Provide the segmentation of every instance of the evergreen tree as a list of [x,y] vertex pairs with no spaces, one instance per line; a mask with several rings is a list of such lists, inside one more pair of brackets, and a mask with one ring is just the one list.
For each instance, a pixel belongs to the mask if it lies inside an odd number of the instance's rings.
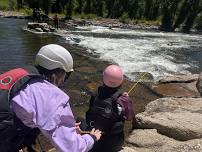
[[66,6],[67,4],[66,9],[66,19],[71,19],[72,18],[73,10],[73,3],[72,2],[74,1],[70,0],[67,0],[67,2]]
[[184,0],[180,8],[179,9],[179,14],[177,15],[177,19],[176,19],[174,24],[173,29],[174,30],[179,27],[182,23],[184,23],[185,20],[189,12],[190,8],[191,4],[190,6],[189,0]]
[[175,17],[179,2],[181,1],[177,0],[168,1],[170,0],[164,0],[163,9],[163,15],[161,29],[167,31],[173,31],[173,24]]
[[84,0],[77,0],[77,5],[75,9],[75,12],[79,14],[81,14],[83,10],[83,5],[84,7],[83,3],[84,5]]
[[85,13],[88,14],[92,13],[92,0],[86,0],[86,2],[84,10]]
[[187,33],[188,32],[189,32],[194,23],[195,20],[197,16],[201,11],[201,5],[200,0],[192,0],[190,4],[191,4],[190,6],[189,15],[187,17],[185,24],[185,26],[183,26],[183,31]]

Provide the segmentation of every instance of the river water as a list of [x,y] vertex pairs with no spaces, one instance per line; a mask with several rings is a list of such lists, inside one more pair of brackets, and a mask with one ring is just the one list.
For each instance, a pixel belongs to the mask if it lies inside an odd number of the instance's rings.
[[148,72],[152,74],[155,80],[157,80],[168,75],[179,74],[186,74],[198,72],[202,70],[202,37],[201,35],[174,33],[168,33],[152,31],[133,30],[112,28],[112,30],[105,27],[91,26],[81,27],[77,27],[77,30],[71,31],[65,31],[60,35],[63,39],[60,38],[51,34],[35,34],[22,30],[22,27],[26,25],[26,20],[8,19],[0,19],[0,64],[1,66],[0,71],[4,71],[10,68],[23,65],[24,64],[32,64],[34,60],[34,57],[40,47],[49,43],[57,43],[62,45],[69,49],[74,56],[76,55],[75,60],[80,60],[77,55],[81,56],[85,55],[106,61],[119,64],[124,70],[127,77],[133,80],[136,78],[135,72]]
[[114,28],[110,29],[106,27],[90,26],[84,27],[77,27],[77,30],[68,32],[66,36],[64,34],[63,36],[69,43],[76,44],[83,47],[87,48],[87,52],[98,55],[100,59],[119,64],[124,70],[126,76],[132,80],[136,79],[136,72],[148,72],[152,74],[154,78],[154,80],[158,80],[166,76],[169,76],[175,74],[188,74],[202,70],[202,35],[190,34],[172,33],[168,33],[156,31],[136,30]]

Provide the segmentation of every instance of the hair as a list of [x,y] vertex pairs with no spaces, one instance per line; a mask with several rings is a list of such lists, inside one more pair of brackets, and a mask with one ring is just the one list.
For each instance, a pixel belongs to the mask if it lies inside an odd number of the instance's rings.
[[51,70],[49,70],[45,68],[38,65],[36,67],[39,73],[48,81],[52,83],[52,82],[51,78],[53,74],[58,75],[62,73],[66,73],[65,72],[63,69],[58,68]]

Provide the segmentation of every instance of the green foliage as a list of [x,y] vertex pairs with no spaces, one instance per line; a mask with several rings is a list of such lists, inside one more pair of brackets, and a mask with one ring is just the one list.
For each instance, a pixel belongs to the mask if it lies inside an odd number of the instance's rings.
[[9,10],[16,10],[17,8],[17,0],[9,0],[9,4],[8,2],[9,6]]
[[37,6],[45,12],[65,14],[66,18],[71,19],[73,14],[77,14],[74,16],[84,19],[93,19],[98,17],[117,18],[122,22],[126,23],[151,24],[161,25],[162,29],[169,31],[176,30],[174,29],[186,26],[186,30],[188,30],[194,25],[196,17],[197,18],[197,22],[201,24],[200,20],[197,16],[202,10],[202,0],[0,0],[0,9],[7,10],[14,10],[18,7],[19,8],[25,8],[23,10],[26,14],[30,14],[32,12],[27,8],[32,8]]
[[8,10],[9,9],[9,5],[8,0],[1,0],[0,3],[0,10]]
[[138,19],[133,19],[135,20],[130,20],[129,23],[134,24],[148,25],[160,26],[161,22],[162,21],[156,20],[152,20]]
[[124,12],[119,19],[119,21],[125,23],[129,23],[129,16],[127,12]]
[[96,19],[98,17],[94,14],[87,14],[84,13],[80,14],[76,14],[75,17],[83,19]]
[[202,26],[202,13],[200,13],[196,20],[196,26]]
[[18,11],[28,16],[32,16],[32,14],[33,10],[27,7],[25,7],[21,9]]

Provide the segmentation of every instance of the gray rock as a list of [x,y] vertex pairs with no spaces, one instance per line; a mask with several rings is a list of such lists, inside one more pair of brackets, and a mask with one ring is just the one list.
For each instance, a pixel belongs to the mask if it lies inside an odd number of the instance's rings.
[[198,80],[199,74],[191,74],[189,75],[180,75],[170,76],[163,79],[158,82],[164,83],[179,82],[190,82]]
[[166,144],[168,144],[174,142],[174,140],[170,138],[165,136],[158,133],[156,129],[136,129],[138,130],[134,130],[127,140],[128,143],[140,148],[159,148]]
[[200,94],[201,96],[202,94],[202,73],[200,73],[200,74],[197,81],[196,87]]
[[202,152],[202,139],[193,139],[195,140],[191,140],[184,142],[179,142],[174,145],[166,146],[162,148],[162,151],[167,152]]
[[197,89],[196,88],[196,81],[189,83],[170,83],[154,85],[152,86],[152,90],[157,94],[161,95],[163,97],[177,97],[175,98],[183,97],[200,97],[200,95]]
[[146,129],[142,130],[138,129],[139,130],[134,130],[127,140],[127,143],[131,145],[131,149],[133,149],[138,152],[201,152],[202,150],[202,139],[197,139],[181,142],[183,141],[178,141],[174,139],[167,137],[158,133],[156,129]]
[[42,30],[42,32],[48,32],[53,31],[53,28],[46,23],[37,23],[29,22],[27,26],[28,29],[35,30],[37,31],[38,28],[41,28]]
[[139,152],[129,147],[122,147],[124,148],[120,151],[118,152]]
[[134,127],[136,128],[140,128],[157,129],[159,133],[160,133],[178,140],[183,140],[181,141],[199,138],[202,138],[202,99],[200,98],[162,98],[154,101],[150,103],[146,106],[145,112],[137,114],[136,117],[136,123]]
[[42,32],[44,31],[40,28],[36,28],[34,29],[38,32]]

